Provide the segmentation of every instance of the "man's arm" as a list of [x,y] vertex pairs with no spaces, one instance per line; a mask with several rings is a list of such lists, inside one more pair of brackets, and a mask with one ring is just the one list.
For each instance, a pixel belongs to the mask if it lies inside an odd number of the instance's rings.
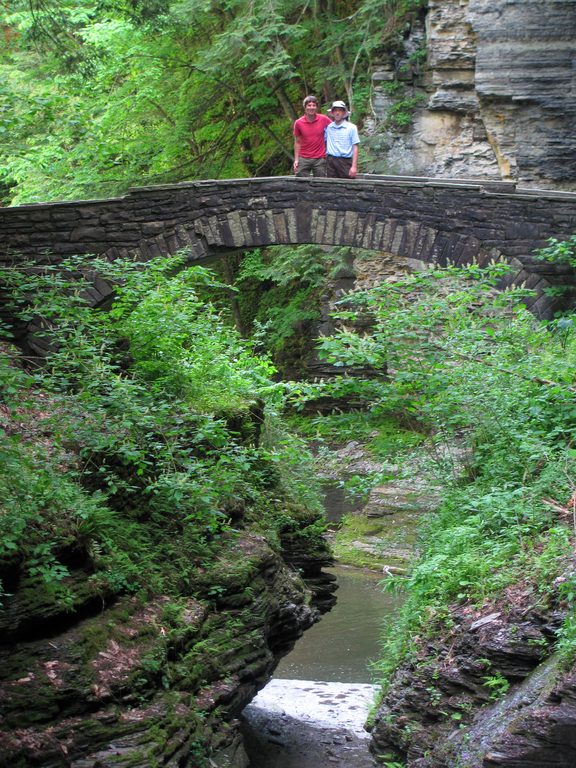
[[294,158],[293,169],[296,174],[299,167],[299,160],[301,144],[301,137],[297,134],[294,139]]
[[352,164],[349,173],[350,178],[355,178],[358,172],[357,165],[359,149],[359,145],[354,143],[352,150]]

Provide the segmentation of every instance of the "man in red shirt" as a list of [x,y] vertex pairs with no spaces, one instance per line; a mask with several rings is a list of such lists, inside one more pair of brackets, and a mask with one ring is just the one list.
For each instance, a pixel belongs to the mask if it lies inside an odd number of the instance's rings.
[[294,144],[294,158],[293,171],[298,176],[309,176],[326,177],[326,155],[325,128],[332,122],[326,115],[318,114],[318,100],[314,95],[308,95],[303,101],[304,115],[295,121],[293,126]]

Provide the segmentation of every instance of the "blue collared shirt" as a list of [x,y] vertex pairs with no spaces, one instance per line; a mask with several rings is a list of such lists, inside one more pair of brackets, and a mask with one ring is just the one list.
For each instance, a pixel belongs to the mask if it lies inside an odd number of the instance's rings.
[[325,133],[327,149],[327,155],[338,157],[352,158],[353,153],[353,146],[360,143],[358,132],[356,125],[345,120],[338,125],[334,122],[327,126]]

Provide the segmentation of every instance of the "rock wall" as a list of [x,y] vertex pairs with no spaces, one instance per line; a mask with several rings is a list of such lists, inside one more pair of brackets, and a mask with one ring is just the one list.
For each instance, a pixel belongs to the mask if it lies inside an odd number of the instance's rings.
[[[202,756],[209,751],[213,766],[246,766],[236,716],[269,679],[279,659],[320,615],[310,592],[295,568],[310,576],[320,591],[323,607],[329,607],[330,580],[321,580],[320,567],[330,561],[296,549],[294,564],[289,566],[290,549],[281,557],[260,536],[244,533],[222,549],[217,571],[199,572],[195,595],[175,601],[161,595],[149,601],[133,596],[115,596],[87,601],[67,611],[30,600],[39,590],[27,590],[25,582],[16,586],[0,616],[0,767],[89,768],[171,766],[197,768],[206,764]],[[76,583],[89,579],[90,573],[80,562],[71,574]]]
[[[576,4],[570,0],[430,0],[425,15],[415,20],[401,50],[381,60],[373,72],[373,98],[374,120],[367,125],[369,156],[367,161],[370,172],[514,180],[528,186],[571,190],[576,188],[576,135],[573,129],[575,116]],[[409,130],[398,129],[391,118],[400,99],[416,101]],[[390,83],[400,84],[400,92],[394,91]]]
[[[291,649],[297,638],[334,604],[335,578],[321,569],[333,561],[321,533],[319,510],[282,506],[283,494],[273,473],[268,477],[272,494],[277,490],[269,516],[264,503],[255,511],[239,496],[225,510],[235,525],[202,542],[193,524],[169,524],[183,512],[177,498],[165,516],[152,512],[134,489],[107,495],[110,514],[102,523],[102,539],[85,516],[67,526],[67,504],[75,504],[77,497],[50,497],[40,468],[34,481],[46,494],[32,490],[27,502],[38,514],[22,521],[27,535],[14,544],[8,497],[3,496],[4,542],[0,554],[0,768],[226,768],[247,766],[237,719],[242,709],[268,681],[280,658]],[[61,449],[45,419],[49,410],[66,408],[44,390],[26,389],[27,413],[0,403],[0,430],[8,447],[13,439],[32,451],[59,455],[58,470],[65,479],[77,458],[77,445]],[[106,552],[114,516],[118,522],[122,552],[128,559],[135,548],[142,547],[133,567],[139,571],[137,581],[130,578]],[[228,426],[239,438],[255,441],[262,415],[257,409],[228,415]],[[97,490],[102,482],[98,472],[81,477],[84,489]],[[196,432],[179,423],[180,441],[195,440]],[[20,364],[13,348],[2,343],[0,353]],[[14,477],[20,465],[9,459],[3,463]],[[53,516],[41,514],[44,503],[54,506]],[[60,573],[57,580],[46,578],[49,567]],[[51,560],[37,555],[49,546]]]
[[407,768],[570,768],[576,764],[576,671],[563,669],[558,659],[550,655],[563,612],[534,604],[532,591],[523,584],[510,589],[507,604],[452,608],[444,629],[432,639],[416,638],[409,660],[397,671],[377,713],[372,733],[374,750],[377,754],[400,757]]

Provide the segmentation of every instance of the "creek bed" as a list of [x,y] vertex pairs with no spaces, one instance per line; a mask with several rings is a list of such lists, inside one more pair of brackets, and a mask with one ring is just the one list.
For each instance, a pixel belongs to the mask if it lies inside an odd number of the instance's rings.
[[336,575],[339,586],[336,606],[303,635],[291,653],[282,660],[273,679],[244,711],[244,737],[250,760],[250,768],[327,768],[337,766],[352,768],[372,768],[375,763],[368,749],[369,735],[363,727],[375,697],[377,688],[373,683],[368,664],[378,656],[380,630],[386,618],[400,602],[397,596],[383,593],[380,584],[383,574],[337,565],[331,571]]
[[358,683],[373,683],[373,677],[370,673],[369,664],[378,657],[380,636],[384,621],[399,606],[399,597],[390,593],[384,593],[380,584],[385,574],[367,570],[339,565],[328,570],[336,576],[338,585],[337,602],[334,608],[304,634],[295,647],[280,663],[276,670],[275,678]]

